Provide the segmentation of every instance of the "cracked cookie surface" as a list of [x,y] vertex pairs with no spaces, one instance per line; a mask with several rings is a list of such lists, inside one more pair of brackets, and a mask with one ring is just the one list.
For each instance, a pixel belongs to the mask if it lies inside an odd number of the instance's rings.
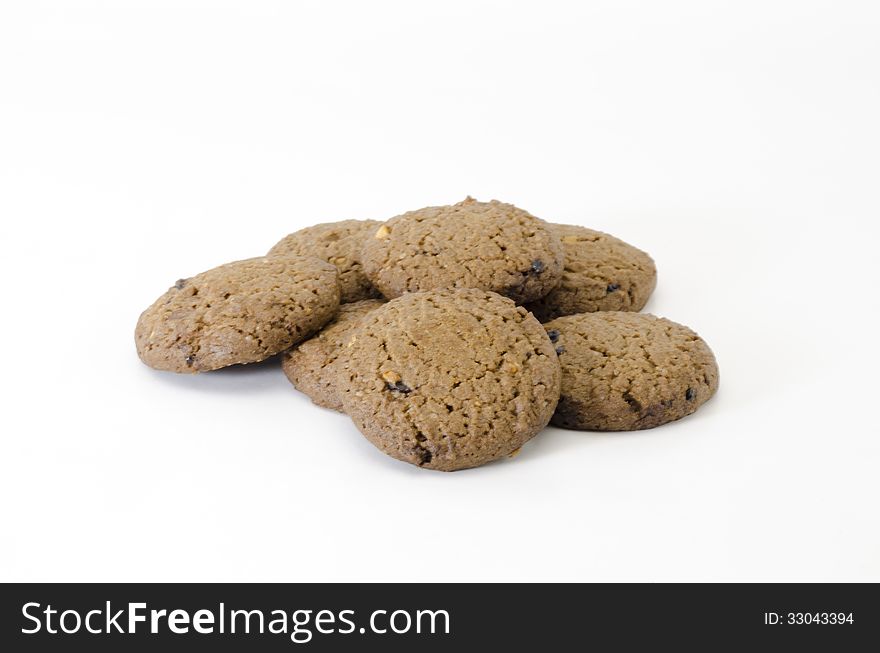
[[543,297],[525,306],[542,322],[567,315],[600,311],[639,311],[644,307],[656,285],[657,276],[654,262],[648,254],[611,235],[574,225],[551,224],[550,228],[560,237],[565,255],[565,265],[559,285]]
[[480,202],[470,197],[454,205],[429,207],[399,215],[380,225],[364,242],[361,258],[365,273],[385,297],[394,298],[406,293],[446,288],[472,288],[493,291],[521,303],[535,300],[550,291],[560,281],[563,265],[562,245],[547,223],[512,205],[496,201]]
[[341,305],[338,314],[319,332],[311,338],[297,345],[285,353],[282,359],[282,368],[288,379],[297,389],[305,394],[317,405],[339,411],[343,409],[338,390],[338,378],[337,365],[339,356],[363,316],[383,305],[383,300],[371,299]]
[[145,364],[156,369],[184,373],[190,373],[213,370],[235,364],[259,362],[286,349],[315,332],[335,315],[339,304],[338,273],[334,266],[317,258],[291,256],[287,257],[259,257],[226,264],[186,279],[181,279],[140,315],[135,332],[137,352]]
[[343,407],[367,439],[386,454],[421,467],[450,471],[478,466],[515,452],[549,422],[559,397],[560,367],[554,348],[542,326],[525,309],[496,294],[474,289],[428,291],[404,295],[365,315],[346,344],[339,378]]
[[552,421],[554,425],[570,429],[604,431],[626,431],[652,428],[681,418],[694,412],[715,394],[719,381],[717,362],[707,344],[691,329],[671,321],[651,315],[626,312],[598,312],[561,317],[544,325],[557,350],[562,371],[561,397]]
[[296,255],[317,257],[336,266],[339,272],[340,302],[347,303],[373,298],[379,298],[380,294],[365,275],[360,262],[360,253],[363,243],[382,222],[372,220],[345,220],[311,226],[290,234],[278,242],[269,252],[267,257]]

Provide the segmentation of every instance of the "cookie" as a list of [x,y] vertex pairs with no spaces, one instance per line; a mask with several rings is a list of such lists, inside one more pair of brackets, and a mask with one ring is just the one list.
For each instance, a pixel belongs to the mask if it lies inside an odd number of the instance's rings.
[[380,297],[380,293],[374,288],[363,272],[360,261],[360,251],[363,243],[381,223],[373,220],[345,220],[315,225],[302,229],[287,236],[280,241],[269,251],[268,256],[287,255],[315,256],[335,265],[339,272],[340,302],[345,303]]
[[337,312],[339,301],[336,267],[317,258],[292,256],[271,258],[259,257],[226,264],[186,279],[181,279],[140,315],[135,333],[137,351],[144,363],[155,369],[186,373],[213,370],[235,364],[258,362],[284,350],[310,335],[326,323]]
[[600,311],[639,311],[644,307],[655,287],[657,278],[655,264],[648,254],[610,235],[579,226],[552,224],[551,229],[559,236],[564,249],[565,263],[560,284],[545,296],[525,306],[542,322],[567,315]]
[[480,202],[469,197],[455,205],[423,208],[392,218],[374,230],[363,246],[361,258],[365,273],[385,297],[394,298],[406,293],[446,288],[472,288],[493,291],[522,303],[540,298],[557,285],[561,278],[563,263],[562,245],[547,223],[512,205],[496,201]]
[[346,345],[339,379],[344,410],[370,442],[391,457],[425,468],[448,471],[475,467],[515,452],[549,422],[559,397],[560,368],[554,348],[542,327],[525,309],[496,294],[474,289],[455,289],[406,294],[365,315]]
[[622,312],[599,312],[561,317],[544,325],[557,350],[562,370],[561,398],[551,423],[564,428],[601,431],[626,431],[652,428],[691,414],[715,394],[719,381],[719,374],[714,355],[704,341],[690,329],[671,321],[646,314]]
[[282,361],[282,369],[290,381],[297,389],[305,394],[317,405],[341,411],[342,403],[337,390],[337,374],[336,365],[339,355],[363,316],[383,305],[384,301],[373,299],[341,305],[337,316],[321,330],[318,334],[294,347],[284,354]]

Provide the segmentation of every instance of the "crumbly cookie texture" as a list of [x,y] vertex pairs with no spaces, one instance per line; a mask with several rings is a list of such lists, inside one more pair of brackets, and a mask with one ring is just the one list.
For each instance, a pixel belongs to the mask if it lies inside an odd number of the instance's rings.
[[565,265],[559,285],[543,297],[525,306],[542,322],[567,315],[600,311],[639,311],[644,307],[656,286],[657,274],[654,262],[648,254],[608,234],[578,226],[554,224],[550,227],[560,238],[565,252]]
[[380,297],[380,293],[373,286],[363,272],[360,260],[360,251],[366,238],[370,236],[382,222],[372,220],[346,220],[311,226],[290,234],[277,243],[266,256],[283,256],[296,255],[317,257],[336,266],[339,272],[340,302],[345,303]]
[[694,412],[715,394],[719,383],[719,373],[715,358],[708,346],[695,332],[677,323],[651,315],[625,312],[599,312],[558,318],[544,325],[557,351],[562,369],[561,397],[552,421],[554,425],[571,429],[605,431],[626,431],[652,428],[681,418]]
[[345,346],[343,372],[339,378],[344,409],[371,443],[390,456],[425,468],[450,471],[474,467],[514,453],[548,423],[559,397],[560,367],[554,348],[542,326],[525,309],[496,294],[473,289],[431,291],[404,295],[365,315]]
[[317,405],[339,411],[343,409],[337,386],[337,366],[339,356],[353,331],[358,325],[362,317],[383,305],[385,301],[373,299],[340,305],[338,315],[313,337],[297,345],[285,353],[282,359],[282,369],[292,384],[311,399]]
[[313,333],[333,317],[339,306],[338,272],[334,266],[317,258],[290,256],[286,257],[259,257],[226,264],[186,279],[181,279],[140,315],[135,332],[137,352],[145,364],[156,369],[184,373],[213,370],[235,364],[258,362],[285,350]]
[[396,216],[375,229],[364,243],[361,258],[365,273],[385,297],[394,298],[406,293],[446,288],[472,288],[493,291],[521,303],[535,300],[549,292],[561,279],[564,256],[560,240],[547,223],[512,205],[496,201],[480,202],[470,198],[450,206],[429,207]]

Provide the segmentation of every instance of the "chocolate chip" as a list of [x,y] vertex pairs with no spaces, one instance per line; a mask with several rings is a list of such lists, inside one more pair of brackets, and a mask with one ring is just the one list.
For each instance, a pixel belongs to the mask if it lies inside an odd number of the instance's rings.
[[550,340],[554,343],[557,342],[560,336],[560,331],[555,329],[550,329],[552,330],[547,331],[548,336]]
[[411,392],[411,388],[401,381],[398,381],[394,383],[386,383],[386,388],[389,390],[399,392],[403,394],[407,394]]
[[539,259],[534,259],[531,264],[531,271],[535,274],[541,274],[545,268],[545,264]]
[[615,283],[612,283],[607,286],[606,290],[609,294],[614,292],[620,289],[620,285]]
[[556,351],[557,355],[561,355],[562,354],[566,351],[564,346],[560,346],[556,348]]
[[195,356],[194,355],[190,355],[185,358],[185,362],[187,366],[192,366],[195,360]]
[[696,392],[692,389],[694,388],[688,388],[686,392],[686,393],[685,397],[687,401],[691,401],[695,399],[696,395]]
[[174,287],[178,289],[183,289],[187,283],[188,279],[179,279],[175,282]]

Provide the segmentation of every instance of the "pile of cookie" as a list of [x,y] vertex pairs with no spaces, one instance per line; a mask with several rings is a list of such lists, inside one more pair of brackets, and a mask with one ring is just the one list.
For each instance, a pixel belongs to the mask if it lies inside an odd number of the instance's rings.
[[177,282],[140,316],[135,333],[138,355],[151,368],[182,373],[200,372],[282,356],[282,368],[293,385],[321,406],[346,412],[366,438],[387,455],[424,468],[449,471],[475,467],[512,454],[550,423],[564,428],[595,431],[625,431],[651,428],[691,414],[716,393],[719,377],[714,355],[704,341],[688,327],[641,312],[656,285],[656,267],[649,255],[615,237],[583,227],[548,223],[512,205],[496,201],[482,202],[469,198],[454,205],[423,208],[381,222],[349,220],[307,227],[282,239],[265,256],[230,263]]

